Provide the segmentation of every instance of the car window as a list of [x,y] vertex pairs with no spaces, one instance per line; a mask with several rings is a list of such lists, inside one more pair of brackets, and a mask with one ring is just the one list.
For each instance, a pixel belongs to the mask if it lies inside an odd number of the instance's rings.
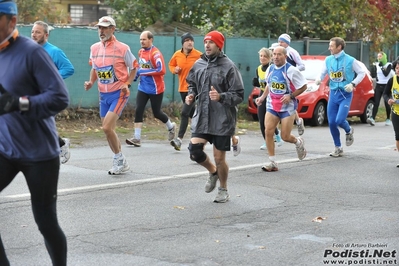
[[305,78],[308,80],[314,80],[319,77],[324,60],[320,60],[314,59],[316,60],[303,60],[303,61],[305,65],[305,70],[300,72],[305,76]]

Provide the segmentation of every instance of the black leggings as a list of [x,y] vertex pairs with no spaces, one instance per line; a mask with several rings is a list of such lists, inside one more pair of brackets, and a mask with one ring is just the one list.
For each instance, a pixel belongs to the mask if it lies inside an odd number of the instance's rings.
[[[38,226],[39,230],[44,237],[45,245],[52,261],[52,265],[63,266],[67,264],[67,243],[65,235],[60,227],[58,222],[56,205],[57,199],[57,190],[59,174],[59,168],[60,164],[59,157],[47,161],[35,162],[29,162],[11,161],[0,155],[0,168],[2,172],[0,182],[0,192],[8,186],[19,172],[23,172],[31,195],[31,201],[32,209],[35,221]],[[0,265],[10,265],[5,253],[3,244],[0,237]]]
[[185,103],[185,99],[188,93],[186,92],[180,92],[181,98],[183,102],[183,106],[181,114],[181,123],[179,129],[178,136],[181,140],[183,138],[186,132],[188,125],[189,118],[193,118],[192,117],[195,111],[195,103],[190,104],[192,105],[188,105]]
[[[265,138],[265,121],[264,123],[266,112],[266,99],[265,99],[260,106],[257,107],[258,116],[260,127],[261,132],[264,140]],[[275,135],[278,135],[279,132],[277,126],[275,130]]]
[[[384,84],[376,84],[376,86],[374,92],[374,105],[372,114],[372,118],[375,119],[376,115],[378,112],[379,107],[382,96],[386,85]],[[384,103],[386,111],[386,119],[388,119],[390,118],[391,108],[389,104],[384,99]]]
[[396,114],[392,112],[391,114],[391,118],[393,127],[395,134],[395,140],[398,141],[399,141],[399,115]]
[[165,123],[169,120],[168,116],[161,110],[163,97],[163,93],[158,94],[154,95],[150,94],[147,94],[141,91],[137,91],[136,103],[135,122],[138,123],[142,123],[143,121],[143,117],[145,108],[148,101],[149,99],[151,103],[151,106],[154,117]]

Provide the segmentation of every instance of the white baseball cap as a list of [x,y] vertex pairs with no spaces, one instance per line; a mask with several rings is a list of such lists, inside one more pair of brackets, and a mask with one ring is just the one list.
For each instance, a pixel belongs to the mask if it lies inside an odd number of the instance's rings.
[[115,23],[114,19],[109,16],[105,16],[100,18],[98,24],[97,22],[96,26],[100,26],[104,27],[115,26],[116,28],[116,23]]

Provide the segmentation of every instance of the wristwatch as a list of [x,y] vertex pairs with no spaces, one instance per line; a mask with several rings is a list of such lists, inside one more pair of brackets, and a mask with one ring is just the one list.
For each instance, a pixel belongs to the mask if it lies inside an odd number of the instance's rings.
[[352,87],[356,87],[355,83],[351,82],[351,84],[354,86]]
[[19,98],[19,107],[20,111],[28,111],[29,109],[29,101],[28,97],[24,96],[23,96]]
[[293,101],[295,98],[296,97],[292,94],[290,94],[290,97]]
[[125,83],[129,89],[131,86],[131,84],[129,83]]

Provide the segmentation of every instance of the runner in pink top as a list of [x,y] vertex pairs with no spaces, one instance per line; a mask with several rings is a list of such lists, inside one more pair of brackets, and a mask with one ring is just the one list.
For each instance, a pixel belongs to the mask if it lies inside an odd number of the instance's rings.
[[262,167],[262,170],[269,172],[274,171],[278,171],[278,166],[276,160],[273,135],[276,127],[281,121],[281,136],[284,141],[295,144],[298,157],[299,160],[303,160],[306,156],[306,150],[304,146],[304,140],[300,137],[296,137],[291,133],[295,116],[297,105],[296,97],[302,93],[307,89],[307,81],[298,69],[286,61],[287,55],[287,50],[281,46],[277,46],[273,52],[273,58],[274,64],[269,67],[266,72],[266,84],[265,92],[255,100],[258,106],[267,98],[265,122],[266,128],[266,144],[269,156],[270,163]]
[[125,157],[121,151],[121,143],[115,131],[117,121],[128,101],[130,93],[129,88],[137,72],[136,66],[138,65],[136,59],[130,50],[129,46],[117,40],[114,35],[116,24],[114,20],[109,16],[105,16],[100,19],[97,25],[100,42],[96,43],[91,46],[91,50],[89,63],[92,67],[90,74],[90,80],[84,83],[85,90],[89,90],[93,85],[95,81],[97,81],[100,99],[100,114],[102,121],[102,127],[110,147],[114,154],[113,161],[113,167],[107,172],[111,175],[116,175],[128,171],[130,168]]

